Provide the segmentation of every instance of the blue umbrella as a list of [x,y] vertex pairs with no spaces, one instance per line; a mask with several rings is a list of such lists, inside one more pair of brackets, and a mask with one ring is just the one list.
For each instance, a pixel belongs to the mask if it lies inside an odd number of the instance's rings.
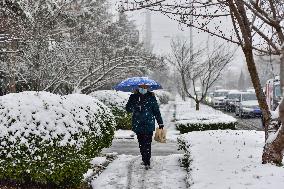
[[158,83],[156,81],[152,80],[147,77],[133,77],[122,81],[122,82],[115,86],[113,88],[118,91],[129,92],[131,92],[138,88],[139,85],[145,85],[149,86],[149,89],[152,90],[162,89],[162,86]]

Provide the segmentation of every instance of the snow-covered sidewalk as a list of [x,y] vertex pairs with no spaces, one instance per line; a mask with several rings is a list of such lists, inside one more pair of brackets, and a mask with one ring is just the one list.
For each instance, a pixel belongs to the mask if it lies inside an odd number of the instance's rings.
[[114,162],[110,164],[107,168],[97,179],[92,182],[92,187],[96,189],[148,189],[185,189],[186,187],[185,181],[186,173],[184,169],[180,167],[180,163],[179,159],[182,158],[182,155],[178,155],[174,155],[164,156],[154,156],[151,162],[152,168],[148,170],[145,170],[143,165],[141,165],[141,156],[120,155]]
[[116,152],[120,154],[117,159],[110,164],[102,173],[99,177],[92,182],[92,187],[98,189],[137,189],[141,188],[146,189],[179,189],[177,188],[184,189],[186,188],[185,180],[186,176],[186,170],[181,165],[179,160],[182,158],[182,151],[178,151],[177,140],[179,133],[176,129],[173,121],[174,107],[175,102],[170,100],[169,104],[162,105],[160,109],[164,122],[165,127],[167,130],[167,143],[158,143],[153,140],[152,147],[152,154],[151,163],[152,169],[146,171],[141,163],[142,162],[138,146],[138,142],[135,135],[131,140],[132,131],[121,131],[123,130],[116,131],[115,138],[113,141],[113,145],[109,148],[104,150],[105,153]]
[[[165,127],[167,130],[167,143],[158,143],[155,141],[152,142],[152,155],[155,156],[162,156],[172,154],[178,154],[182,153],[182,151],[178,151],[177,148],[177,137],[180,136],[179,131],[177,131],[173,121],[174,106],[175,102],[173,101],[169,101],[169,104],[163,105],[160,108],[161,113],[163,118]],[[138,146],[138,142],[136,136],[132,131],[126,130],[119,130],[115,132],[115,137],[110,148],[106,149],[103,150],[103,153],[107,153],[116,152],[119,154],[132,155],[140,155],[139,149]]]

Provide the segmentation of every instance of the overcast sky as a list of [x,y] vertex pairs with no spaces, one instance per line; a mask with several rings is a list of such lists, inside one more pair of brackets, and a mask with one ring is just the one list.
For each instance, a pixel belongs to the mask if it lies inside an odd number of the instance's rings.
[[[170,42],[171,38],[179,35],[189,38],[189,28],[180,25],[176,22],[161,14],[157,12],[152,12],[151,18],[152,22],[152,40],[153,50],[155,54],[165,55],[170,52]],[[140,32],[141,36],[144,35],[145,25],[145,11],[144,10],[140,11],[131,12],[127,13],[130,19],[134,20]],[[208,38],[208,34],[203,32],[199,33],[195,29],[193,32],[193,46],[205,45]],[[235,58],[231,65],[231,69],[235,70],[240,72],[240,68],[244,66],[244,57],[241,50],[239,48],[236,53]],[[210,42],[215,40],[219,43],[224,43],[225,41],[216,37],[210,37]],[[114,3],[112,3],[114,13],[116,12],[115,3],[117,6],[117,0],[109,0]]]

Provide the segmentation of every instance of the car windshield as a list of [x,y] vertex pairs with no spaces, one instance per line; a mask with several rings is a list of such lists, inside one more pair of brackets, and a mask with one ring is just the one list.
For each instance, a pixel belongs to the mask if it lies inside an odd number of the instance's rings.
[[228,99],[239,99],[241,94],[229,94],[228,97]]
[[229,93],[227,92],[214,92],[214,97],[220,97],[225,96]]
[[281,90],[280,85],[276,85],[275,88],[275,97],[281,97]]
[[242,97],[242,101],[256,100],[257,100],[256,95],[257,94],[252,93],[250,94],[243,94]]

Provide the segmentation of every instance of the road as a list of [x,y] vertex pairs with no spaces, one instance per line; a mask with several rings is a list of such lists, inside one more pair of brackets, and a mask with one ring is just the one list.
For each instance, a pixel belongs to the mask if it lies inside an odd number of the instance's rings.
[[263,130],[262,125],[261,118],[242,118],[235,116],[235,113],[228,112],[224,111],[222,111],[222,112],[235,118],[238,120],[238,124],[236,128],[240,130],[256,130],[261,131]]

